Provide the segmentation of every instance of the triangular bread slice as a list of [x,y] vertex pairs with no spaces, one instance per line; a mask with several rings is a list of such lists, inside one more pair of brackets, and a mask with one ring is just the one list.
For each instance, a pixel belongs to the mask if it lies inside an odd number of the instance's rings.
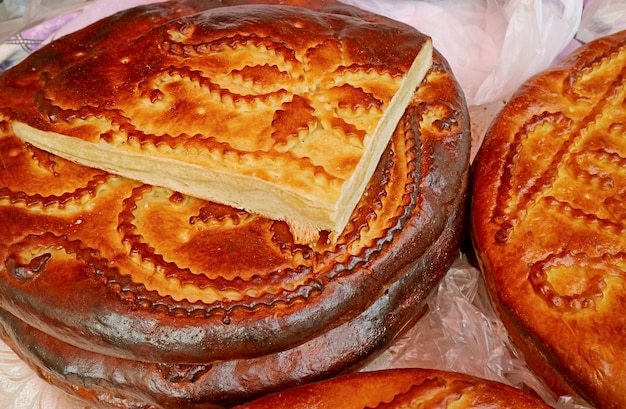
[[87,57],[46,81],[36,99],[42,118],[21,118],[12,125],[14,133],[28,143],[59,156],[143,182],[242,209],[290,224],[295,241],[306,244],[314,240],[320,230],[342,233],[398,123],[412,97],[432,63],[432,45],[430,39],[417,31],[399,30],[381,23],[369,23],[347,16],[321,13],[295,7],[262,5],[232,8],[227,12],[218,9],[168,22],[137,38]]

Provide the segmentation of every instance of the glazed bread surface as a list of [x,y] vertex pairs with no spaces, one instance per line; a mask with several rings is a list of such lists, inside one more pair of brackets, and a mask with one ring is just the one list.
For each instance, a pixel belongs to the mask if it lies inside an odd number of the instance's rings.
[[472,206],[472,233],[474,245],[493,300],[512,336],[534,369],[557,394],[577,394],[600,408],[620,408],[626,406],[626,348],[626,307],[624,300],[626,293],[626,152],[626,83],[624,75],[626,64],[626,32],[620,32],[585,45],[557,66],[529,80],[512,98],[492,124],[476,161]]
[[297,243],[311,243],[322,229],[342,233],[412,95],[432,63],[431,39],[415,31],[397,29],[391,25],[333,13],[322,13],[302,7],[250,5],[211,8],[198,15],[184,16],[156,26],[132,40],[99,50],[62,69],[43,83],[35,101],[40,115],[26,117],[11,124],[16,135],[32,145],[78,163],[289,223]]
[[479,408],[502,409],[550,409],[548,405],[536,397],[513,387],[494,381],[487,380],[464,374],[431,369],[403,368],[357,373],[344,375],[270,395],[237,407],[236,409],[279,409],[283,408],[298,409],[364,409],[368,408],[389,409],[415,409],[424,408],[475,409]]
[[[209,22],[235,8],[239,16],[280,3],[279,13],[291,10],[303,22],[339,22],[373,29],[370,47],[402,50],[413,43],[390,44],[383,35],[388,30],[424,42],[428,37],[403,24],[333,1],[293,2],[208,1],[188,0],[147,5],[125,10],[41,48],[0,77],[0,241],[0,335],[42,378],[99,408],[185,408],[228,407],[261,395],[352,370],[386,347],[420,314],[424,301],[457,256],[463,236],[468,194],[470,126],[463,94],[443,56],[433,50],[433,61],[420,85],[415,88],[342,234],[323,229],[314,243],[298,243],[288,223],[70,161],[19,139],[13,132],[18,122],[44,129],[53,122],[49,114],[57,113],[55,127],[83,121],[87,130],[99,123],[108,130],[112,115],[122,131],[138,136],[119,110],[103,110],[98,115],[56,104],[46,96],[55,82],[96,97],[97,92],[69,82],[70,71],[100,58],[112,58],[121,47],[142,55],[146,39],[158,32],[169,36],[177,23]],[[293,27],[294,17],[272,23]],[[147,143],[146,154],[158,149]],[[233,42],[233,52],[237,53],[241,44]],[[103,72],[113,65],[99,64]],[[55,87],[59,101],[64,92]]]

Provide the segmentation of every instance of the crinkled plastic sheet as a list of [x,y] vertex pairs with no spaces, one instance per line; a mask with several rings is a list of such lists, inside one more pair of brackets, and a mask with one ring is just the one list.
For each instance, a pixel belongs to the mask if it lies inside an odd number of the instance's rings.
[[[526,79],[548,67],[581,44],[622,29],[626,29],[626,5],[620,0],[342,0],[347,3],[408,23],[433,37],[434,45],[448,60],[465,93],[470,106],[473,140],[472,159],[478,149],[486,128],[514,90]],[[408,367],[435,368],[462,372],[531,390],[557,409],[578,409],[586,406],[570,397],[554,397],[529,369],[510,341],[503,325],[491,307],[480,272],[470,265],[465,255],[459,253],[459,257],[427,302],[427,313],[398,340],[362,370]],[[5,0],[0,3],[0,71],[9,67],[42,45],[121,9],[151,2],[153,0]],[[0,409],[81,409],[85,406],[41,380],[5,345],[0,342]]]
[[4,0],[0,2],[0,42],[8,37],[49,19],[52,19],[66,13],[79,9],[85,5],[88,0],[31,0],[27,1],[21,0]]
[[576,36],[577,40],[584,42],[589,42],[596,38],[610,34],[626,28],[626,3],[622,0],[591,0],[587,2],[581,21],[581,26]]
[[522,82],[533,74],[548,67],[561,50],[570,42],[577,30],[581,19],[583,4],[582,0],[546,0],[540,1],[518,0],[494,0],[472,1],[444,0],[421,1],[409,0],[388,1],[366,0],[343,0],[348,3],[391,17],[412,25],[433,38],[433,44],[448,60],[465,93],[469,105],[479,105],[496,100],[511,94]]
[[509,339],[507,332],[491,305],[480,271],[472,267],[463,254],[450,269],[432,296],[427,300],[428,312],[393,345],[386,350],[363,370],[367,371],[377,369],[415,367],[442,369],[470,374],[482,378],[497,381],[529,391],[541,397],[545,402],[558,409],[578,409],[587,408],[584,404],[569,396],[555,397],[534,374]]

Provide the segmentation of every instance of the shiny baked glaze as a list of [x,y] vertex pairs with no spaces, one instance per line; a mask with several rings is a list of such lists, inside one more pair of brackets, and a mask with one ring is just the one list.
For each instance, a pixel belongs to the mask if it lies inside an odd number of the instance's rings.
[[539,373],[543,374],[557,393],[569,393],[572,389],[600,407],[623,407],[626,403],[626,389],[622,381],[626,376],[623,328],[626,324],[623,301],[626,264],[626,143],[624,137],[626,85],[624,77],[626,62],[626,32],[587,45],[558,66],[532,79],[513,97],[493,124],[476,163],[472,221],[474,242],[492,294],[511,331]]
[[405,368],[368,372],[364,372],[340,376],[327,380],[273,394],[237,407],[236,409],[275,409],[288,408],[292,409],[325,408],[363,409],[368,408],[376,409],[447,408],[502,409],[506,408],[527,409],[546,409],[550,407],[534,396],[515,388],[493,381],[477,378],[469,375],[439,370]]
[[[469,121],[463,96],[444,59],[439,55],[398,127],[376,173],[343,235],[330,240],[326,232],[314,246],[297,245],[292,241],[286,224],[78,166],[24,145],[10,133],[8,123],[12,118],[39,117],[31,102],[42,83],[39,75],[53,76],[63,68],[57,56],[91,51],[119,41],[118,23],[142,31],[151,25],[202,7],[228,6],[220,2],[184,2],[175,8],[165,4],[133,9],[46,47],[0,79],[2,106],[0,149],[0,173],[0,225],[11,226],[0,231],[0,305],[10,314],[3,314],[5,336],[23,358],[47,378],[73,392],[104,401],[109,392],[133,401],[185,404],[240,401],[248,397],[337,373],[357,364],[389,343],[412,317],[457,254],[463,232],[469,151]],[[383,18],[332,2],[316,2],[314,7],[374,20]]]
[[50,383],[95,406],[102,409],[217,408],[231,407],[264,395],[354,370],[387,346],[419,314],[427,296],[445,272],[440,265],[450,263],[459,255],[455,252],[464,236],[460,231],[465,213],[460,211],[450,218],[444,233],[433,245],[434,250],[426,253],[417,261],[408,265],[401,271],[402,277],[390,286],[384,295],[357,317],[292,348],[257,357],[213,362],[201,364],[174,364],[128,360],[92,352],[66,343],[31,326],[0,308],[0,336],[32,368]]
[[[195,362],[257,354],[299,343],[324,327],[350,319],[383,292],[387,282],[394,280],[396,270],[424,251],[427,240],[391,256],[387,249],[396,233],[401,230],[423,197],[410,194],[420,189],[417,178],[419,170],[415,142],[402,136],[395,146],[394,162],[387,159],[367,193],[368,200],[361,204],[345,233],[333,242],[325,235],[314,248],[294,244],[285,224],[129,180],[101,174],[64,161],[24,146],[15,156],[15,137],[4,135],[2,157],[7,166],[1,170],[5,179],[14,177],[16,168],[28,175],[17,190],[3,189],[5,206],[0,209],[0,219],[7,228],[2,234],[4,264],[0,300],[18,315],[39,315],[40,326],[59,334],[80,345],[121,356],[150,360]],[[430,239],[441,233],[443,220],[420,219]],[[147,352],[138,351],[157,330],[166,336]],[[37,155],[64,165],[53,167],[54,173],[42,167]],[[112,299],[116,312],[100,311],[104,299]],[[64,297],[67,287],[60,283],[74,280],[73,298]],[[32,260],[48,254],[46,261],[33,272]],[[58,192],[53,183],[62,178],[66,192]],[[81,173],[94,174],[92,179],[84,180]],[[83,341],[75,339],[76,334],[85,334]],[[269,314],[271,321],[256,318]]]
[[[422,75],[407,75],[417,55],[430,40],[421,33],[339,14],[317,13],[303,7],[248,5],[228,8],[218,7],[173,19],[127,41],[87,53],[67,50],[81,57],[52,76],[46,76],[35,97],[38,114],[18,118],[33,128],[14,128],[16,134],[29,143],[76,162],[208,200],[240,208],[274,219],[289,221],[298,242],[307,244],[315,239],[319,228],[341,233],[394,128],[393,124],[405,107],[393,109],[397,95],[410,96],[412,92],[403,85],[409,76],[419,83]],[[387,39],[388,45],[376,48],[373,36]],[[422,65],[423,74],[430,64],[430,52]],[[391,121],[389,112],[397,112]]]

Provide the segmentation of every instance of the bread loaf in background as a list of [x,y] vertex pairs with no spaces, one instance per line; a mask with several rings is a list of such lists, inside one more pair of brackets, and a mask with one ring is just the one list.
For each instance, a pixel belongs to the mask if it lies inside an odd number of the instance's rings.
[[553,68],[527,81],[510,100],[491,125],[475,163],[471,227],[473,242],[494,304],[513,339],[535,371],[558,396],[574,394],[601,408],[622,408],[626,406],[626,332],[626,285],[626,104],[626,32],[620,32],[587,44]]

